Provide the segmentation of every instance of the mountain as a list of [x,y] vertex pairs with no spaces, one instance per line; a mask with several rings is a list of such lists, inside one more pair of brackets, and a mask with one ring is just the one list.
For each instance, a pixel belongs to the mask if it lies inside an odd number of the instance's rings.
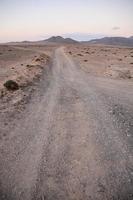
[[60,36],[55,37],[57,36],[53,36],[49,38],[43,41],[45,42],[49,42],[54,43],[52,42],[57,43],[62,43],[64,40],[64,38]]
[[130,36],[132,37],[128,37],[131,39],[133,39],[133,36]]
[[111,45],[126,46],[133,47],[133,36],[127,38],[125,37],[106,37],[99,39],[95,39],[87,41],[80,42],[72,39],[70,38],[64,38],[60,36],[53,36],[45,40],[35,41],[30,41],[14,42],[10,42],[6,44],[18,45],[16,44],[29,45],[27,44],[32,45],[39,44],[44,45],[48,43],[51,44],[49,43],[65,44],[81,44],[79,43],[84,44],[98,44]]
[[70,43],[74,44],[75,43],[79,43],[79,42],[70,38],[66,38],[64,39],[65,43]]
[[63,43],[74,44],[79,43],[79,42],[70,38],[64,38],[60,36],[54,36],[52,37],[51,37],[45,40],[42,41],[44,42],[57,43]]
[[60,36],[53,36],[45,40],[33,41],[28,41],[14,42],[9,42],[4,44],[16,45],[20,45],[18,44],[25,45],[34,45],[39,44],[37,45],[41,44],[39,45],[44,45],[48,43],[53,43],[64,44],[62,43],[67,44],[78,44],[79,42],[70,38],[64,38]]
[[133,36],[132,36],[128,38],[124,37],[106,37],[99,39],[95,39],[88,42],[86,43],[93,44],[100,44],[109,45],[113,45],[128,46],[133,46]]

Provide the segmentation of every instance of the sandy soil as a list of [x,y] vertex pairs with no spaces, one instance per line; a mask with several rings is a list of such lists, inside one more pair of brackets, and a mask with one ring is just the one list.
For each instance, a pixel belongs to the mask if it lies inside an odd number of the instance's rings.
[[87,72],[93,75],[112,78],[115,79],[132,79],[133,77],[133,48],[119,47],[109,46],[91,45],[71,45],[67,47],[67,52],[76,63],[79,64],[82,69]]

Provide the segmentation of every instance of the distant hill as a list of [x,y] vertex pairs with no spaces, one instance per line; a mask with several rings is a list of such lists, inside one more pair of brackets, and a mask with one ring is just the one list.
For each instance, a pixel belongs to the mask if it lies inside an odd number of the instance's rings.
[[133,36],[132,36],[128,38],[124,37],[105,37],[100,39],[96,39],[86,42],[83,43],[94,44],[98,44],[113,45],[128,46],[133,46]]
[[48,43],[51,44],[49,43],[53,43],[64,44],[62,43],[67,44],[76,44],[81,43],[77,41],[70,38],[64,38],[60,36],[53,36],[45,40],[35,41],[29,41],[15,42],[11,42],[5,43],[3,44],[14,45],[21,45],[19,44],[24,45],[36,45],[36,44],[40,45],[44,45]]
[[133,36],[130,36],[132,37],[128,37],[131,39],[133,39]]
[[45,40],[42,41],[44,42],[57,43],[63,43],[74,44],[79,43],[79,42],[70,38],[64,38],[60,36],[54,36],[52,37],[51,37]]
[[60,44],[81,44],[79,43],[84,44],[98,44],[109,45],[126,46],[133,47],[133,36],[127,38],[125,37],[106,37],[99,39],[92,39],[94,40],[80,42],[70,38],[64,38],[60,36],[53,36],[45,40],[35,41],[28,41],[16,42],[12,42],[6,43],[4,44],[16,45],[20,45],[18,44],[25,45],[36,45],[36,44],[40,45],[44,45],[48,43],[49,44],[55,43]]

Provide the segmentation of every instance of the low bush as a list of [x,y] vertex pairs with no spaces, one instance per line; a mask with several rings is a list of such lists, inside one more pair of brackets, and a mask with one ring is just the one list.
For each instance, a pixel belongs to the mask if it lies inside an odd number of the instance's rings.
[[11,90],[12,91],[20,89],[19,88],[19,87],[18,83],[12,80],[9,80],[5,82],[4,85],[5,86],[7,90]]

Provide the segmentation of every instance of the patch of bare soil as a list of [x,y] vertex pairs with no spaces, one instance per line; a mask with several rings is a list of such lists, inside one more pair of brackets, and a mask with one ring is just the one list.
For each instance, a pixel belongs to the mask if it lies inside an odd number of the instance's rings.
[[[3,135],[0,135],[0,139],[4,137],[6,138],[6,133],[7,131],[6,126],[7,126],[9,130],[13,125],[14,118],[20,117],[19,116],[19,115],[24,109],[26,104],[30,99],[31,96],[35,89],[34,85],[36,84],[42,75],[48,67],[50,61],[50,57],[52,54],[52,49],[53,48],[49,49],[49,54],[48,56],[45,52],[45,48],[44,47],[42,51],[38,51],[38,49],[32,48],[19,47],[17,46],[0,45],[0,114],[1,112],[0,119],[0,125],[1,123],[0,131]],[[4,134],[4,130],[6,130],[5,133],[5,137]],[[46,52],[48,52],[47,48],[46,47]],[[13,84],[15,83],[16,85]]]
[[121,47],[112,46],[96,45],[69,45],[66,51],[69,56],[71,56],[76,63],[79,64],[82,69],[86,72],[96,76],[102,76],[109,77],[115,79],[132,79],[133,77],[133,48]]

